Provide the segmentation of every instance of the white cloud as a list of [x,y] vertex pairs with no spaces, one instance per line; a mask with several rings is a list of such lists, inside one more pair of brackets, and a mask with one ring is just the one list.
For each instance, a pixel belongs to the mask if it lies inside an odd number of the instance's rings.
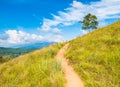
[[53,18],[54,19],[49,19],[45,18],[43,21],[43,24],[41,28],[39,28],[45,31],[52,31],[52,27],[56,27],[57,29],[58,25],[67,26],[72,25],[77,22],[81,20],[82,20],[82,19],[87,13],[91,13],[97,16],[99,21],[104,21],[106,19],[120,18],[120,0],[100,0],[102,1],[92,2],[91,3],[87,5],[77,1],[72,1],[74,2],[70,5],[72,6],[63,10],[65,11],[60,11],[59,10],[58,15],[52,14]]
[[60,34],[61,33],[60,29],[56,28],[53,28],[52,31],[54,34]]
[[[83,19],[83,18],[87,13],[91,13],[97,16],[99,21],[100,25],[99,24],[100,27],[106,25],[105,20],[105,19],[109,19],[120,18],[120,0],[100,0],[102,1],[92,2],[89,4],[84,4],[80,2],[76,1],[73,1],[69,8],[64,9],[64,11],[58,11],[58,13],[57,15],[53,14],[51,14],[53,18],[54,19],[44,18],[44,19],[41,27],[36,28],[37,30],[41,30],[47,32],[47,35],[46,32],[44,36],[43,36],[35,34],[31,34],[20,30],[19,29],[15,30],[11,30],[11,29],[6,31],[5,34],[0,34],[0,46],[6,46],[6,43],[8,46],[11,45],[25,44],[29,43],[41,41],[47,41],[54,42],[52,41],[59,42],[63,41],[63,38],[61,34],[61,29],[58,28],[61,27],[73,25],[79,21]],[[87,33],[87,31],[81,30],[82,35]],[[22,30],[24,30],[23,28]]]
[[[20,31],[14,30],[9,30],[5,31],[5,32],[4,36],[0,37],[0,46],[5,46],[18,45],[31,43],[38,42],[42,41],[44,39],[43,36],[34,34],[30,34],[19,30]],[[6,39],[2,39],[5,37],[7,36],[7,38]]]
[[31,34],[20,30],[12,30],[12,29],[5,31],[5,33],[4,34],[0,34],[0,46],[3,47],[11,47],[12,46],[13,47],[14,46],[27,44],[41,42],[47,41],[50,42],[59,42],[63,41],[63,37],[60,35],[61,31],[59,29],[55,28],[51,30],[55,33],[53,33],[45,34],[44,36],[35,34]]
[[50,42],[62,42],[64,40],[62,36],[61,35],[49,34],[48,34],[45,39]]
[[116,18],[120,18],[120,0],[103,0],[100,2],[98,2],[92,3],[91,7],[92,5],[94,10],[95,8],[96,12],[96,16],[97,15],[99,19],[105,19]]
[[48,31],[52,29],[51,27],[60,23],[57,21],[52,20],[44,18],[46,19],[42,20],[44,21],[43,24],[44,25],[40,28],[44,31]]

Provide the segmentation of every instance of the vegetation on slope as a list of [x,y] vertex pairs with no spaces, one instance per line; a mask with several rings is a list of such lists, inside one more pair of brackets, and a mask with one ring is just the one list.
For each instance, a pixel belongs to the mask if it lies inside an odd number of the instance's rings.
[[0,47],[0,63],[6,62],[9,61],[9,60],[24,54],[30,52],[30,50],[23,49],[15,48],[8,48]]
[[66,57],[68,58],[70,62],[81,77],[83,79],[85,87],[120,87],[120,51],[120,21],[117,21],[117,22],[113,24],[108,26],[101,29],[96,30],[88,34],[71,41],[70,42],[70,46],[67,53],[66,52]]
[[14,59],[10,61],[0,65],[0,87],[63,87],[64,83],[64,78],[63,73],[61,69],[61,64],[56,62],[54,58],[54,57],[59,49],[62,47],[62,44],[56,44],[58,45],[53,45],[46,48],[44,48],[40,50],[35,51],[19,57],[19,58]]
[[5,56],[16,57],[20,55],[22,55],[28,52],[29,51],[25,49],[13,48],[8,48],[0,47],[0,56]]
[[54,44],[54,42],[41,42],[39,43],[29,44],[17,46],[14,48],[10,48],[0,47],[0,63],[3,63],[8,61],[21,55],[23,55],[27,53],[38,49],[43,49],[41,48],[46,47],[50,45]]

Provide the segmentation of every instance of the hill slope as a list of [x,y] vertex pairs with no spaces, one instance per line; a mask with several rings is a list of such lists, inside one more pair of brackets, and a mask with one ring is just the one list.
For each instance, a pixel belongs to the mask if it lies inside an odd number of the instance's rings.
[[84,82],[85,87],[120,87],[120,64],[119,66],[120,62],[120,21],[117,21],[117,22],[113,24],[98,30],[96,30],[88,34],[83,36],[84,37],[79,37],[74,40],[70,41],[70,46],[66,54],[66,57],[69,59],[70,63],[71,64],[72,64],[74,68],[78,73],[80,75]]
[[53,45],[46,48],[40,49],[42,50],[37,50],[33,52],[31,52],[25,55],[19,57],[10,61],[0,65],[0,87],[63,87],[64,82],[64,78],[63,73],[61,69],[60,63],[59,63],[55,61],[54,57],[59,49],[62,47],[62,44],[55,44],[57,45]]
[[[120,87],[120,79],[119,81],[120,73],[120,65],[119,67],[120,61],[120,21],[117,22],[111,25],[98,30],[96,30],[82,37],[79,37],[69,42],[69,46],[66,55],[70,63],[81,77],[84,83],[85,87]],[[34,51],[22,56],[0,65],[0,87],[64,87],[65,80],[63,72],[61,68],[61,63],[55,61],[55,57],[57,53],[60,49],[65,43],[63,44],[59,44],[53,45],[43,49]]]
[[16,46],[9,48],[4,47],[0,47],[0,63],[3,63],[8,61],[19,56],[23,55],[27,53],[35,50],[45,48],[43,47],[48,47],[50,45],[55,44],[55,42],[41,42],[37,43],[24,45]]

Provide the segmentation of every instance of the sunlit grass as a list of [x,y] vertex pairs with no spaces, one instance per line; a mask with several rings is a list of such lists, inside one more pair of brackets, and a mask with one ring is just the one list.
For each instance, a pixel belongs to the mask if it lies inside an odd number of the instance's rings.
[[[66,56],[69,60],[70,63],[81,77],[84,83],[85,87],[120,87],[120,21],[117,22],[107,27],[101,28],[103,29],[96,30],[82,37],[76,38],[76,39],[69,42],[69,48],[67,51]],[[54,57],[59,50],[64,44],[56,44],[40,50],[35,51],[19,57],[10,61],[0,65],[0,87],[64,87],[65,79],[61,68],[61,64],[60,62],[56,62]]]
[[0,87],[63,87],[64,83],[65,83],[63,73],[61,69],[61,63],[56,62],[54,58],[54,57],[58,51],[63,45],[61,44],[56,44],[58,45],[53,45],[46,48],[41,49],[43,50],[38,50],[25,55],[21,56],[18,58],[14,59],[10,61],[0,65]]
[[76,38],[75,40],[70,41],[70,46],[68,52],[66,53],[66,57],[68,58],[70,62],[81,77],[84,82],[85,87],[120,87],[120,21],[117,22],[111,25],[98,30],[96,30],[88,34],[83,36],[83,37]]

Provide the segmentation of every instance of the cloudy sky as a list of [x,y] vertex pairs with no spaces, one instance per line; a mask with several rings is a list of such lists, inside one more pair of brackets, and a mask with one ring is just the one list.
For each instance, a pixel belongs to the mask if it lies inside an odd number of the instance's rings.
[[34,43],[44,41],[54,42],[58,42],[72,39],[78,36],[80,36],[86,33],[86,31],[81,30],[81,24],[77,22],[81,20],[82,20],[85,15],[89,13],[91,13],[97,16],[98,18],[99,23],[99,27],[103,27],[104,26],[112,23],[115,21],[120,19],[120,0],[0,0],[0,46],[8,47],[13,46],[25,44]]

